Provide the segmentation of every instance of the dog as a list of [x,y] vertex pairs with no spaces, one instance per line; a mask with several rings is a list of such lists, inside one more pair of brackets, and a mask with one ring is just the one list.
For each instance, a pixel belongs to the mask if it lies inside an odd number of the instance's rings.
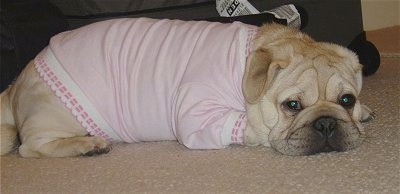
[[315,41],[307,35],[296,29],[273,23],[257,27],[237,22],[230,24],[200,21],[160,20],[141,18],[137,19],[118,19],[100,22],[54,36],[47,47],[33,60],[28,64],[13,84],[1,94],[1,156],[19,146],[19,154],[24,157],[54,157],[89,156],[107,153],[111,150],[113,142],[129,142],[175,140],[191,149],[220,149],[233,144],[252,146],[268,146],[285,155],[307,155],[331,151],[345,151],[358,147],[366,136],[362,124],[375,118],[375,114],[367,107],[361,104],[358,97],[362,86],[362,67],[353,52],[339,45]]

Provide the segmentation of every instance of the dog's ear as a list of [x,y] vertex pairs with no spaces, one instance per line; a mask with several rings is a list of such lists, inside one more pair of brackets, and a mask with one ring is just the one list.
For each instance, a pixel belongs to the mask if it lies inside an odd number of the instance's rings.
[[273,56],[271,52],[267,49],[263,48],[259,48],[251,53],[248,59],[244,75],[243,84],[243,90],[244,96],[248,104],[254,104],[258,102],[262,98],[266,91],[268,87],[272,82],[276,76],[278,72],[284,65],[284,61],[273,60]]
[[377,115],[369,108],[366,106],[365,105],[361,105],[361,118],[360,122],[365,123],[363,122],[368,122],[376,118]]

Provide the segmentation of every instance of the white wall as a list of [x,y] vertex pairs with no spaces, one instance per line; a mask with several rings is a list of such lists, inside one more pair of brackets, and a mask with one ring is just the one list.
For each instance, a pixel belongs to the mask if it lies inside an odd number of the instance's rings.
[[400,25],[400,14],[399,16],[400,8],[400,0],[361,0],[362,5],[363,21],[364,30],[372,30],[396,25]]

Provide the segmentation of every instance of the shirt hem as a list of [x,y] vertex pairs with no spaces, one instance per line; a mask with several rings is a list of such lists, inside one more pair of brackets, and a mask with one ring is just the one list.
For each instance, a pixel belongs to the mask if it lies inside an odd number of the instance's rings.
[[74,116],[78,121],[87,131],[91,135],[99,136],[109,141],[115,142],[116,141],[121,141],[120,137],[116,134],[106,121],[102,117],[71,78],[70,78],[54,55],[50,48],[46,47],[34,60],[35,67],[40,76],[53,92],[64,104],[67,109],[69,109]]

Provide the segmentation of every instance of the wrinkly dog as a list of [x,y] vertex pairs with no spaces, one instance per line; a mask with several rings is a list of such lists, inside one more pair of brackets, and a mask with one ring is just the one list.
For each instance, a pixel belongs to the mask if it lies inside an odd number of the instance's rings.
[[365,136],[361,123],[372,119],[374,115],[368,108],[360,104],[358,97],[362,86],[361,66],[355,54],[347,49],[337,45],[315,41],[300,31],[276,24],[267,24],[259,28],[238,22],[227,24],[199,21],[159,20],[140,18],[111,20],[93,24],[54,36],[47,47],[32,61],[28,64],[12,86],[1,93],[1,155],[8,153],[20,143],[19,152],[23,157],[61,157],[102,154],[111,151],[111,142],[128,142],[176,140],[190,149],[221,149],[231,144],[258,145],[269,146],[281,153],[289,155],[306,155],[329,151],[346,151],[359,146]]

